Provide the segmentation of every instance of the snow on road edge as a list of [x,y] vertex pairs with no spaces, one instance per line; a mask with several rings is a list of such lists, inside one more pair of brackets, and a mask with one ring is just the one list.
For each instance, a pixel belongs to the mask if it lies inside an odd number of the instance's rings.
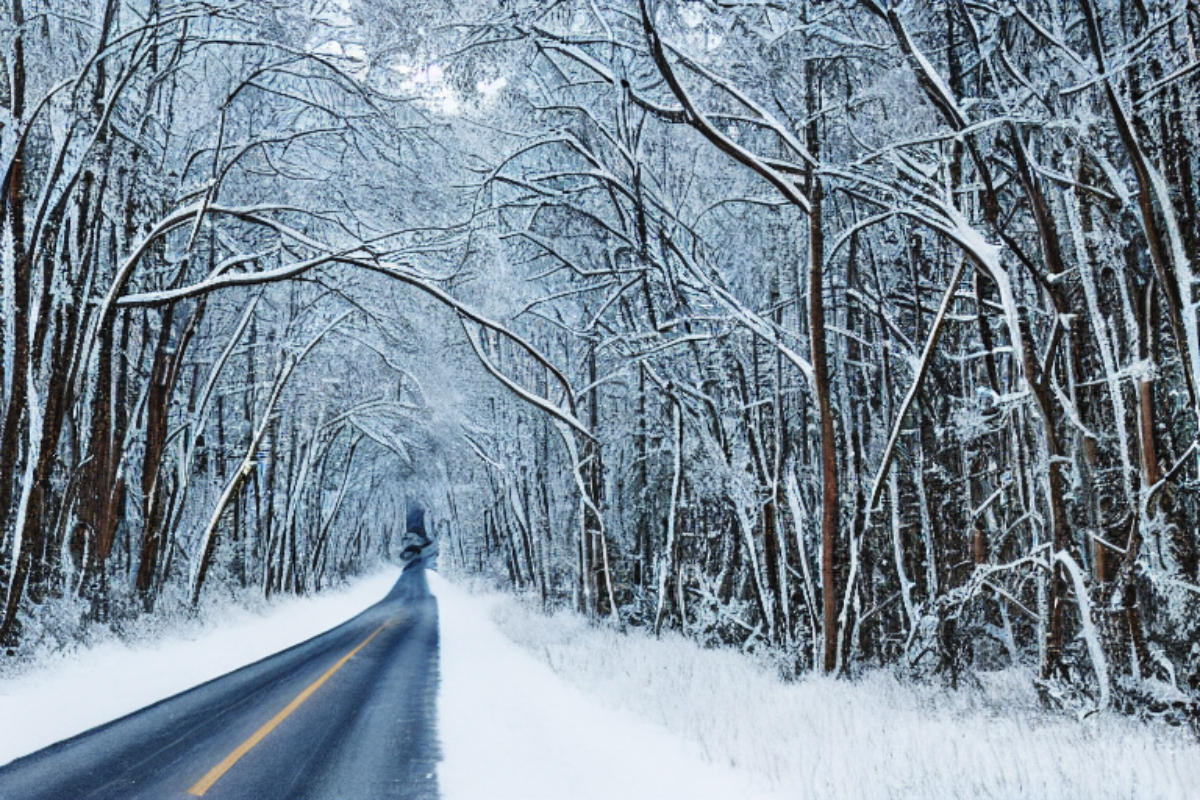
[[[748,775],[704,761],[697,747],[630,712],[606,708],[504,636],[494,618],[495,606],[512,598],[474,596],[430,572],[430,584],[439,601],[440,643],[439,733],[444,759],[438,770],[442,796],[448,800],[639,798],[651,799],[767,798],[753,789]],[[125,715],[306,640],[344,622],[385,597],[400,573],[394,567],[313,598],[279,598],[259,611],[232,606],[205,609],[202,621],[142,642],[113,639],[46,657],[19,675],[0,678],[0,765]]]
[[304,641],[342,623],[384,598],[399,576],[400,568],[391,567],[312,597],[278,597],[264,609],[254,610],[232,605],[206,609],[202,625],[169,632],[151,641],[127,642],[115,639],[48,656],[19,675],[0,679],[0,765],[123,716]]
[[633,713],[607,707],[574,686],[508,638],[499,629],[492,614],[497,605],[511,601],[511,597],[496,595],[476,596],[432,573],[429,581],[439,603],[442,686],[439,699],[439,726],[444,759],[439,768],[439,786],[444,800],[580,800],[621,798],[625,800],[703,800],[707,798],[767,798],[750,774],[705,761],[696,746]]

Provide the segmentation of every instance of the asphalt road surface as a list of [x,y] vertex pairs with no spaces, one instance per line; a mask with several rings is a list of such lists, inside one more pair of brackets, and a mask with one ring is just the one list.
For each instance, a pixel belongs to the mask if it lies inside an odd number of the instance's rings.
[[337,628],[273,656],[23,758],[0,769],[0,800],[129,800],[149,798],[268,800],[275,798],[364,798],[436,798],[438,653],[437,600],[430,594],[422,560],[409,566],[384,600]]

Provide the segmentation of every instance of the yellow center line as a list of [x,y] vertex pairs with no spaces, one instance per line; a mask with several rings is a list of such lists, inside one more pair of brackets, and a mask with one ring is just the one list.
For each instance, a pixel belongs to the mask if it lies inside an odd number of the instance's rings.
[[307,687],[283,709],[214,767],[199,781],[189,789],[189,795],[202,796],[232,767],[299,707],[343,666],[391,623],[387,621],[356,647],[343,657],[319,678]]

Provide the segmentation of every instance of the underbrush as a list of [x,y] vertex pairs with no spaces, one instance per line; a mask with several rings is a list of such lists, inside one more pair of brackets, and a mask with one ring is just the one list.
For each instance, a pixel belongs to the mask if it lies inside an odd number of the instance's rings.
[[748,770],[763,784],[786,793],[828,800],[870,798],[1038,798],[1042,799],[1192,798],[1200,781],[1200,745],[1183,729],[1141,722],[1115,713],[1095,713],[1082,720],[1046,710],[1039,700],[1032,675],[1021,669],[976,673],[958,689],[902,678],[886,670],[872,670],[851,681],[812,675],[786,682],[769,656],[755,656],[728,649],[706,649],[673,632],[656,639],[640,628],[622,633],[565,611],[544,615],[532,604],[514,598],[498,601],[493,614],[504,633],[567,679],[608,705],[630,710],[697,744],[707,759]]
[[[145,647],[167,636],[186,637],[219,626],[225,621],[248,614],[261,616],[280,604],[285,604],[301,596],[285,592],[265,599],[259,586],[243,586],[235,579],[208,582],[199,606],[192,606],[186,587],[175,581],[163,586],[150,611],[146,609],[140,596],[124,583],[111,584],[88,601],[71,591],[24,604],[19,615],[19,644],[0,650],[0,677],[12,678],[38,670],[58,659],[108,643]],[[347,575],[322,587],[322,591],[338,589],[357,576]],[[368,574],[386,565],[379,563],[361,573]]]

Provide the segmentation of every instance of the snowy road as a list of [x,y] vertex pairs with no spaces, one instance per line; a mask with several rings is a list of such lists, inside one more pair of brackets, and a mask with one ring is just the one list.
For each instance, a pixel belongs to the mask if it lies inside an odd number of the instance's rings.
[[439,749],[435,722],[438,681],[438,610],[419,562],[405,571],[385,599],[339,627],[278,654],[0,768],[0,798],[213,798],[319,798],[372,797],[436,798]]

